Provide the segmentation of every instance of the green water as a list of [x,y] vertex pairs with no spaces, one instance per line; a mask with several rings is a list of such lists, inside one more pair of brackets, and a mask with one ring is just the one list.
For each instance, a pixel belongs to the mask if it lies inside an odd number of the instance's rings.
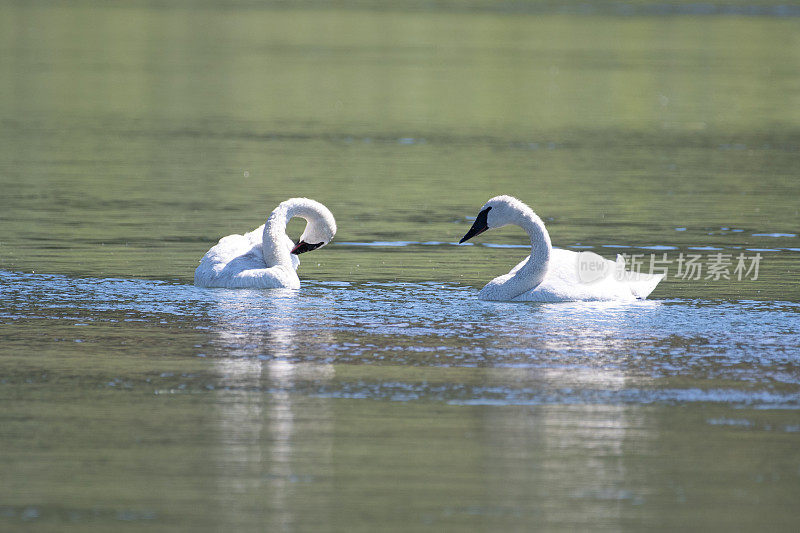
[[[0,499],[0,530],[105,531],[110,529],[324,531],[651,529],[795,530],[800,519],[800,366],[800,273],[800,19],[756,1],[760,16],[676,16],[651,3],[605,4],[587,16],[578,4],[449,2],[409,4],[406,11],[366,2],[358,9],[264,7],[251,2],[151,3],[0,4]],[[519,247],[455,246],[484,202],[495,194],[515,194],[542,215],[556,246],[613,254],[762,254],[758,280],[688,280],[669,275],[651,296],[658,302],[629,309],[480,304],[475,290],[525,257]],[[205,291],[189,287],[198,258],[222,236],[252,230],[282,199],[304,195],[326,203],[339,221],[335,243],[301,258],[299,295]],[[479,244],[524,245],[523,232],[509,227],[478,238]],[[674,2],[679,13],[695,4]]]
[[[2,267],[84,275],[114,275],[189,280],[198,257],[217,237],[256,228],[276,204],[289,196],[306,195],[327,204],[341,221],[337,241],[458,241],[468,217],[489,197],[506,192],[522,198],[547,220],[554,244],[715,246],[800,249],[798,239],[751,237],[752,233],[796,233],[798,225],[798,154],[800,34],[796,18],[507,16],[497,14],[225,9],[89,8],[4,8],[0,100],[2,119]],[[458,280],[478,285],[519,259],[520,252],[422,251],[362,255],[344,247],[329,250],[323,266],[308,260],[304,272],[313,279],[399,280]],[[796,252],[769,255],[764,265],[772,285],[705,288],[663,285],[661,295],[726,295],[789,292],[797,299]],[[496,243],[524,243],[520,233],[507,229],[492,236]]]

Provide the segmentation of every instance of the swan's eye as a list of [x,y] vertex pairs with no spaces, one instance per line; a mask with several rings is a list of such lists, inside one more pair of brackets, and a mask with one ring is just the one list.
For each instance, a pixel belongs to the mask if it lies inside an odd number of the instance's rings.
[[294,247],[291,251],[292,254],[299,255],[299,254],[315,250],[325,244],[324,242],[315,243],[311,244],[301,240]]

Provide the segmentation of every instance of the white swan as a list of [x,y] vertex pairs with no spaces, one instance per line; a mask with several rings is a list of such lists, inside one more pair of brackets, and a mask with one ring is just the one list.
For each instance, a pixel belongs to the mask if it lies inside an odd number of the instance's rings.
[[624,270],[624,259],[618,255],[616,263],[589,252],[576,252],[552,248],[550,237],[542,221],[526,204],[511,196],[498,196],[489,200],[482,208],[473,225],[459,244],[491,228],[497,228],[510,224],[518,225],[528,233],[531,243],[531,254],[508,273],[492,280],[478,293],[481,300],[508,301],[535,301],[546,302],[588,300],[630,300],[646,298],[664,276],[660,274],[641,274]]
[[[336,224],[333,215],[323,204],[307,198],[293,198],[283,202],[272,212],[264,225],[244,235],[231,235],[223,238],[204,255],[195,271],[194,282],[196,286],[230,288],[282,288],[299,289],[300,281],[296,272],[299,262],[297,255],[321,247],[331,241],[336,232]],[[296,246],[285,232],[288,221],[296,216],[306,219],[307,225]]]

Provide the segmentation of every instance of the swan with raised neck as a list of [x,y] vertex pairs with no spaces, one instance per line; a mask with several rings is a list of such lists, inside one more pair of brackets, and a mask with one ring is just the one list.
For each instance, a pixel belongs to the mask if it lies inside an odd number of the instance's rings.
[[[607,275],[601,279],[588,282],[581,280],[578,271],[581,254],[572,251],[552,248],[550,237],[541,218],[528,206],[514,197],[503,195],[492,198],[483,205],[471,228],[459,242],[463,242],[490,229],[502,227],[510,224],[519,226],[526,231],[530,239],[531,254],[507,274],[494,278],[479,292],[479,298],[484,300],[505,301],[563,301],[586,300],[630,300],[647,297],[664,275],[641,274],[624,271],[624,261],[619,255],[616,262],[592,254],[606,269]],[[612,277],[612,273],[620,274]]]
[[[205,287],[246,288],[300,288],[300,282],[296,272],[299,262],[297,255],[320,248],[332,240],[336,232],[336,222],[331,212],[322,203],[306,198],[292,198],[281,203],[272,212],[263,226],[243,235],[231,235],[223,238],[205,254],[195,272],[195,285]],[[304,218],[307,223],[304,231],[296,245],[286,234],[287,224],[294,217]]]

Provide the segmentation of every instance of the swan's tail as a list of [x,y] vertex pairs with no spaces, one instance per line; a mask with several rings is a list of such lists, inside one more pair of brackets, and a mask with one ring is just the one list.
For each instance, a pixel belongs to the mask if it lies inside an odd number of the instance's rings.
[[652,292],[665,275],[661,274],[647,275],[641,274],[628,283],[631,291],[634,296],[639,299],[644,299]]
[[644,299],[653,291],[660,281],[664,278],[664,274],[647,274],[629,271],[624,270],[625,266],[625,262],[623,257],[618,254],[616,264],[618,272],[622,272],[623,279],[627,284],[635,298],[640,299]]

